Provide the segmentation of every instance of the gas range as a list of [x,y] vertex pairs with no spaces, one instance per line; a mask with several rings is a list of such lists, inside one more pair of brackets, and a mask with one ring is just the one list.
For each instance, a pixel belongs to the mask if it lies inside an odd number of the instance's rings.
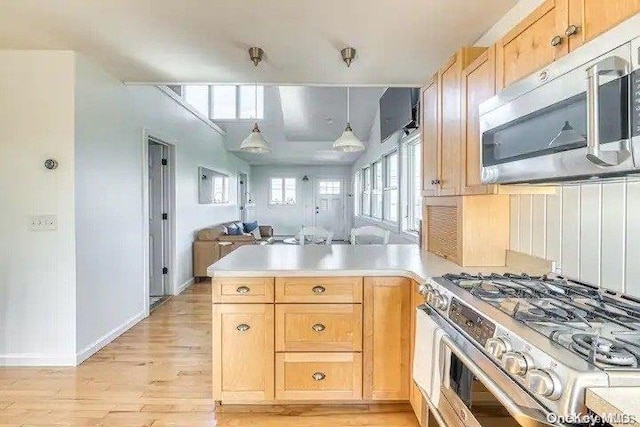
[[617,293],[597,288],[558,276],[498,275],[448,274],[431,280],[420,288],[426,303],[494,362],[500,369],[551,412],[567,416],[584,412],[585,390],[590,387],[640,385],[640,301]]

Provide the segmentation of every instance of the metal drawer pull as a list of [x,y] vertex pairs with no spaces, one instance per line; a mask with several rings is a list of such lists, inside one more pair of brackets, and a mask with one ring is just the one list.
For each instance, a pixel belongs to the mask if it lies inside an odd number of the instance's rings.
[[246,286],[239,286],[236,290],[237,293],[241,294],[245,294],[249,292],[250,290],[250,288]]
[[315,381],[321,381],[325,379],[326,377],[327,376],[323,373],[321,372],[317,372],[313,374],[312,377]]
[[319,294],[323,293],[327,290],[326,289],[324,286],[319,285],[312,287],[312,290],[314,293]]
[[318,323],[319,324],[314,324],[312,327],[313,330],[317,332],[321,332],[325,330],[326,329],[325,325]]
[[250,329],[250,326],[246,324],[240,324],[235,328],[240,332],[244,332]]

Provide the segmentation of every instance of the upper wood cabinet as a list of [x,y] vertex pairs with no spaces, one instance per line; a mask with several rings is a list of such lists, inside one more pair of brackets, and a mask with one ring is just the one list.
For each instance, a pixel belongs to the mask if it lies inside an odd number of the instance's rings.
[[483,185],[481,181],[481,168],[480,149],[481,145],[479,123],[479,107],[481,103],[492,97],[495,93],[495,48],[490,48],[481,55],[462,71],[462,112],[463,116],[462,125],[461,176],[462,195],[484,194],[493,193],[496,189],[495,185]]
[[421,90],[421,131],[422,145],[423,167],[423,193],[427,196],[436,196],[438,188],[437,181],[440,177],[438,155],[438,147],[439,143],[438,132],[439,125],[438,106],[438,78],[436,73],[432,78]]
[[569,15],[568,24],[565,30],[565,35],[568,40],[570,50],[572,51],[579,47],[584,43],[605,32],[626,19],[631,17],[640,11],[640,0],[565,0],[569,2]]
[[496,84],[498,92],[516,81],[531,74],[569,52],[569,47],[564,37],[564,33],[567,27],[568,5],[566,0],[547,0],[536,9],[536,10],[517,25],[496,43]]

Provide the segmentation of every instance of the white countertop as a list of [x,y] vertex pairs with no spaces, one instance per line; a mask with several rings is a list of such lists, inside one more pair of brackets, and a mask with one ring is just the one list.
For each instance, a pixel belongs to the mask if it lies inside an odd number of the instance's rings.
[[[613,387],[603,388],[588,388],[586,395],[586,406],[601,417],[617,416],[621,418],[611,423],[614,427],[622,426],[637,425],[640,421],[640,387]],[[632,420],[625,420],[622,417],[631,417],[636,423],[626,422]]]
[[395,276],[408,277],[422,283],[431,277],[464,271],[471,272],[504,272],[504,267],[462,267],[436,255],[421,251],[417,245],[275,245],[262,246],[254,245],[242,246],[209,267],[208,276],[215,277],[305,276]]

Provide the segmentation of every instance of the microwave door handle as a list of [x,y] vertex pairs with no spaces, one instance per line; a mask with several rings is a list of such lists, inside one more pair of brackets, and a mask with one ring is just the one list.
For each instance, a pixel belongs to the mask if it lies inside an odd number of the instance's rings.
[[624,162],[631,154],[626,146],[619,150],[602,150],[600,140],[599,96],[600,78],[601,75],[611,75],[622,76],[629,73],[629,65],[627,61],[617,56],[611,56],[600,61],[586,69],[587,80],[587,159],[596,165],[603,167],[617,166]]
[[[481,381],[488,391],[492,393],[514,418],[523,426],[546,426],[555,425],[547,421],[546,413],[540,412],[538,419],[531,415],[529,410],[527,412],[496,384],[495,381],[484,372],[473,359],[468,356],[447,334],[442,337],[442,342],[473,374],[477,379]],[[445,373],[442,378],[447,378],[449,374]]]

